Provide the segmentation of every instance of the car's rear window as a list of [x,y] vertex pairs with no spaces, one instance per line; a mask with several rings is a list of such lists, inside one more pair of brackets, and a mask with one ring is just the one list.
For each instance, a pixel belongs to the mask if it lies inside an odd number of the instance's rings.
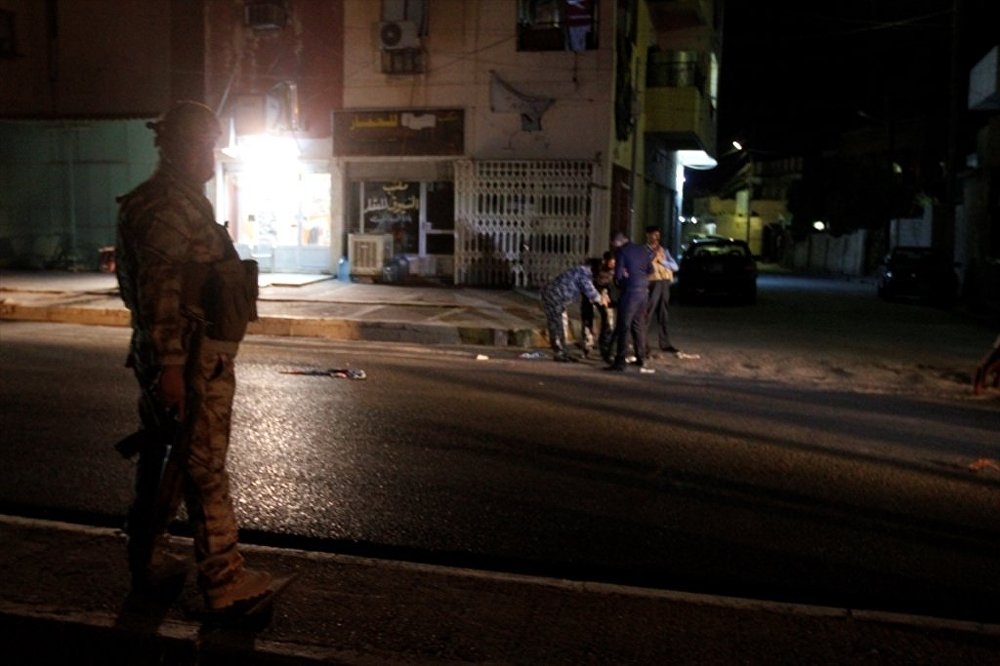
[[713,257],[730,255],[744,257],[748,255],[747,249],[739,245],[720,244],[700,245],[693,248],[692,256],[699,257]]

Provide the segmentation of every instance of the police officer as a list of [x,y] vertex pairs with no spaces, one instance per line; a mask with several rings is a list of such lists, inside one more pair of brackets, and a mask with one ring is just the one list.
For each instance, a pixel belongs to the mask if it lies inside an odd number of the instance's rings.
[[225,610],[267,593],[271,574],[246,568],[238,547],[238,532],[230,492],[226,464],[235,385],[234,358],[239,342],[214,340],[206,332],[205,322],[212,320],[204,299],[206,277],[213,266],[238,259],[227,232],[217,223],[203,187],[215,172],[214,150],[222,129],[213,111],[198,102],[186,101],[175,104],[159,119],[146,125],[154,130],[160,158],[157,169],[149,179],[119,199],[116,271],[123,301],[131,313],[132,336],[128,361],[141,387],[139,412],[143,431],[149,434],[139,452],[134,499],[128,515],[128,556],[134,589],[152,588],[183,571],[180,560],[166,550],[166,529],[183,498],[192,528],[199,583],[209,610]]
[[614,371],[624,371],[626,367],[626,358],[629,339],[631,339],[637,358],[636,364],[642,367],[644,363],[643,355],[646,345],[646,320],[645,315],[648,298],[649,275],[653,270],[651,254],[646,246],[631,242],[623,233],[617,233],[612,244],[615,249],[615,281],[620,290],[614,334],[616,345],[616,353],[612,363],[606,369]]

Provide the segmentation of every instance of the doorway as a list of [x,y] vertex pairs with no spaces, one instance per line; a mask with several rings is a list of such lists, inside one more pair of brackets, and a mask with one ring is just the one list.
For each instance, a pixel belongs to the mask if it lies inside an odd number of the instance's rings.
[[230,232],[242,256],[256,258],[262,272],[330,273],[332,268],[330,199],[331,177],[327,172],[295,169],[265,172],[246,170],[228,172],[226,179],[230,205],[229,209]]
[[455,240],[454,203],[454,184],[450,181],[390,181],[369,180],[352,183],[347,228],[347,234],[390,234],[392,238],[392,255],[408,255],[411,272],[429,276],[449,276],[453,274]]

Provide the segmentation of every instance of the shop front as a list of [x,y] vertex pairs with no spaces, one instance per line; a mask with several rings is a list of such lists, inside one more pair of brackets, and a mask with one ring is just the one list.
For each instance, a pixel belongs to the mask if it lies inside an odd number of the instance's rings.
[[261,136],[242,141],[237,148],[226,151],[222,162],[223,184],[220,194],[219,219],[226,221],[231,235],[241,256],[257,259],[262,272],[287,273],[335,273],[331,243],[332,229],[331,206],[331,177],[328,160],[315,160],[301,155],[301,145],[289,138]]
[[334,157],[340,160],[344,197],[343,245],[347,250],[352,275],[399,278],[400,274],[383,272],[390,264],[411,276],[424,276],[450,280],[454,274],[455,230],[455,194],[452,156],[461,157],[464,143],[464,113],[461,109],[401,111],[347,111],[334,113]]

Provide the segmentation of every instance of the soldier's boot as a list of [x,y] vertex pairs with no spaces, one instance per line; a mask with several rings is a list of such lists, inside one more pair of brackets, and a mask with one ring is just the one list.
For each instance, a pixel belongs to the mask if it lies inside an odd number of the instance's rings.
[[225,611],[237,608],[268,594],[272,580],[271,573],[264,571],[251,569],[243,567],[235,574],[232,579],[224,583],[206,588],[204,594],[206,607],[213,611]]

